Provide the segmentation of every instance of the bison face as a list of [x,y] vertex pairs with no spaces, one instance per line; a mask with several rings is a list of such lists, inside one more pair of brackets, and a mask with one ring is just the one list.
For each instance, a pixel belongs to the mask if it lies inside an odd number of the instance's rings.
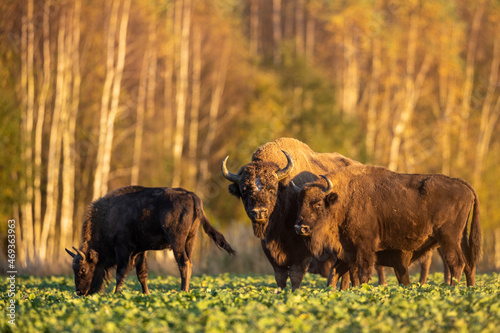
[[95,268],[98,261],[98,255],[96,251],[92,249],[86,254],[79,250],[74,247],[72,248],[77,252],[76,254],[72,252],[67,249],[66,250],[73,258],[73,262],[72,267],[74,272],[75,278],[75,283],[77,295],[82,296],[88,295],[91,290],[91,286],[94,275]]
[[332,192],[331,182],[324,176],[321,176],[326,179],[328,184],[326,188],[324,188],[320,181],[307,185],[300,191],[299,208],[299,213],[295,225],[295,230],[297,234],[306,237],[312,237],[316,233],[323,233],[322,228],[328,225],[331,219],[330,210],[331,206],[337,201],[337,194]]
[[279,169],[278,165],[272,162],[254,161],[242,167],[237,175],[229,172],[226,166],[227,157],[222,163],[222,172],[225,177],[233,182],[229,187],[230,193],[242,199],[245,210],[252,222],[253,229],[256,236],[262,239],[265,237],[265,232],[271,215],[275,208],[280,188],[280,181],[287,177],[293,169],[293,162],[289,154],[283,151],[287,158],[289,164],[283,169]]

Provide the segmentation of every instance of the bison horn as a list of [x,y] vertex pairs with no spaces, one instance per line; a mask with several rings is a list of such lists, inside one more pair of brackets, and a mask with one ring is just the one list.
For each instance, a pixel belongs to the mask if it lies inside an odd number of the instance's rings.
[[226,163],[229,156],[225,156],[227,157],[222,161],[221,167],[221,171],[224,177],[230,181],[234,183],[235,183],[239,184],[241,177],[228,171]]
[[86,257],[84,253],[78,249],[74,247],[72,247],[82,258],[84,262],[86,259]]
[[285,178],[290,174],[294,167],[294,163],[291,157],[286,151],[282,150],[286,157],[288,162],[286,167],[277,171],[276,174],[277,177],[279,181],[280,181]]
[[322,178],[326,180],[327,184],[327,187],[322,191],[326,194],[330,193],[333,189],[333,184],[331,180],[327,177],[325,175],[321,175]]
[[290,185],[292,188],[296,193],[300,193],[302,189],[300,189],[302,188],[298,186],[292,181],[291,180]]
[[73,258],[77,255],[76,254],[72,252],[66,248],[65,247],[66,252]]

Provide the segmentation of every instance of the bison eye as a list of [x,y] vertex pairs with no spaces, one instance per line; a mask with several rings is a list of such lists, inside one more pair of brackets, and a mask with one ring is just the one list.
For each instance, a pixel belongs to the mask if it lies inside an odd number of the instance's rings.
[[319,209],[323,207],[323,202],[320,201],[320,202],[315,203],[313,206],[315,209]]
[[84,268],[81,269],[81,274],[85,274],[86,273],[86,269]]

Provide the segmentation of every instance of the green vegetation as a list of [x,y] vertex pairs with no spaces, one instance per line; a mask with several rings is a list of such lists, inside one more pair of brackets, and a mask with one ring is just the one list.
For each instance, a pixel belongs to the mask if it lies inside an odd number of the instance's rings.
[[[127,331],[160,332],[331,332],[339,331],[372,332],[497,332],[500,324],[500,275],[495,273],[477,275],[477,287],[467,288],[462,282],[459,287],[442,286],[443,277],[440,272],[430,276],[428,284],[405,287],[396,285],[395,277],[389,277],[389,286],[364,285],[351,290],[340,292],[325,287],[325,279],[315,275],[307,275],[300,290],[292,293],[289,287],[280,293],[276,293],[274,278],[269,275],[257,276],[224,274],[216,276],[195,276],[191,283],[191,293],[179,292],[180,279],[172,276],[151,278],[149,283],[152,294],[147,296],[141,294],[139,284],[134,276],[127,280],[122,294],[112,295],[112,286],[108,287],[107,293],[86,297],[75,297],[73,277],[53,277],[39,278],[27,276],[18,276],[16,300],[17,304],[16,327],[9,325],[5,314],[0,317],[0,330],[5,331],[40,332],[69,331],[80,332],[122,332]],[[1,308],[5,309],[9,298],[5,292],[0,302]],[[3,277],[0,285],[4,291],[7,287],[7,279]]]

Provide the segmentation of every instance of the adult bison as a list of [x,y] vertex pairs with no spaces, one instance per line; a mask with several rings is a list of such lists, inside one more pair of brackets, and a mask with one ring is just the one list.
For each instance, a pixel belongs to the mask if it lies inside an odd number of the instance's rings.
[[247,214],[251,220],[255,236],[261,239],[261,245],[266,256],[274,269],[276,282],[279,288],[285,288],[289,276],[293,290],[299,288],[312,256],[302,239],[293,231],[297,213],[297,193],[288,185],[292,179],[296,184],[301,185],[318,179],[317,175],[360,163],[337,153],[316,153],[305,144],[297,140],[289,138],[281,138],[271,142],[267,143],[260,147],[253,153],[251,162],[241,167],[237,174],[229,172],[226,165],[228,157],[224,159],[221,165],[221,170],[224,177],[233,183],[229,186],[229,192],[236,197],[241,198]]
[[111,192],[90,204],[87,210],[82,229],[82,242],[79,250],[73,247],[76,253],[66,250],[73,258],[76,290],[79,295],[87,295],[99,292],[112,267],[116,266],[116,286],[115,293],[119,291],[128,272],[135,266],[138,278],[141,284],[143,293],[148,294],[146,254],[148,250],[172,249],[181,274],[181,290],[188,292],[192,266],[191,256],[200,221],[204,230],[219,248],[223,249],[231,255],[235,253],[222,234],[212,227],[204,213],[202,202],[196,194],[180,188],[150,188],[138,186],[127,186]]
[[[442,175],[399,174],[381,167],[367,166],[350,166],[321,177],[327,181],[320,180],[303,187],[300,196],[300,211],[296,223],[296,232],[303,237],[312,254],[322,253],[326,250],[335,252],[343,262],[358,268],[360,283],[367,283],[377,258],[376,251],[383,251],[393,256],[392,261],[399,260],[400,264],[396,271],[399,276],[408,276],[408,264],[439,245],[452,277],[451,285],[459,281],[464,267],[468,286],[474,285],[476,264],[481,252],[481,233],[479,221],[479,203],[477,195],[473,188],[463,180]],[[470,237],[467,238],[468,217],[472,208],[473,212],[470,229]]]

